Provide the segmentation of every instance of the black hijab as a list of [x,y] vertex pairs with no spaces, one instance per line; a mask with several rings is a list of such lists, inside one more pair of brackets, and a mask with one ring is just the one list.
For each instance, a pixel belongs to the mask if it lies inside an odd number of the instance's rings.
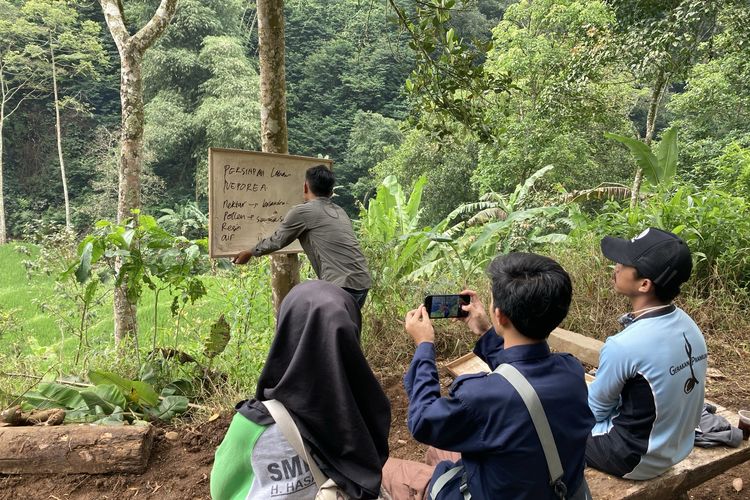
[[277,399],[287,408],[321,470],[354,499],[378,498],[382,467],[388,456],[388,436],[391,417],[389,401],[367,363],[359,344],[361,316],[355,300],[343,289],[324,281],[309,281],[294,287],[282,303],[279,313],[276,334],[258,382],[255,400],[239,405],[239,412],[258,423],[270,423],[265,407],[256,400]]

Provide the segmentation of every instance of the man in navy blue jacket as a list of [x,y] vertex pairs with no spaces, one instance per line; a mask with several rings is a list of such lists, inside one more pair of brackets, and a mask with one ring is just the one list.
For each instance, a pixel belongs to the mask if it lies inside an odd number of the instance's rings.
[[[456,476],[445,485],[437,496],[439,500],[467,498],[461,490],[468,491],[473,499],[559,499],[551,486],[549,472],[541,444],[524,402],[510,383],[500,375],[481,373],[461,376],[454,383],[447,397],[441,397],[434,347],[434,331],[426,309],[422,306],[407,313],[405,327],[417,346],[411,365],[405,377],[405,386],[409,399],[408,427],[418,441],[441,449],[461,453],[459,463],[441,462],[435,469],[428,491],[432,489],[437,478],[457,464],[464,466],[464,473]],[[594,419],[587,403],[587,391],[582,364],[569,354],[552,354],[546,341],[550,333],[566,316],[571,300],[572,288],[569,276],[556,261],[536,254],[514,253],[495,258],[488,271],[492,284],[493,303],[489,317],[476,293],[469,289],[460,293],[471,295],[471,304],[462,307],[469,314],[464,320],[471,331],[481,336],[473,351],[494,370],[499,364],[508,363],[519,370],[537,392],[550,425],[564,471],[563,480],[570,495],[583,486],[584,450]]]

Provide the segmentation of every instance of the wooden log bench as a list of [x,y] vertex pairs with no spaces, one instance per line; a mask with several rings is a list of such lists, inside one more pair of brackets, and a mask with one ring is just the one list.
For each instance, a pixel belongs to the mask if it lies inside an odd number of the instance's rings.
[[[656,478],[645,481],[637,481],[620,479],[590,468],[586,469],[585,473],[594,500],[649,500],[688,499],[687,491],[694,488],[734,467],[750,460],[750,442],[744,440],[739,448],[719,447],[706,449],[695,447],[687,458]],[[603,342],[566,330],[557,328],[550,336],[548,341],[552,349],[559,352],[569,352],[587,365],[599,366],[599,353]],[[453,375],[489,370],[488,366],[471,353],[445,365]],[[737,412],[716,405],[718,414],[725,417],[732,425],[736,425],[738,417]]]
[[[590,468],[586,469],[585,474],[594,499],[603,500],[626,499],[630,500],[643,499],[688,499],[687,491],[700,485],[705,482],[750,459],[750,445],[744,440],[739,448],[720,447],[707,449],[695,447],[687,458],[656,478],[645,481],[637,481],[620,479]],[[737,413],[717,406],[717,412],[735,425],[737,418]]]

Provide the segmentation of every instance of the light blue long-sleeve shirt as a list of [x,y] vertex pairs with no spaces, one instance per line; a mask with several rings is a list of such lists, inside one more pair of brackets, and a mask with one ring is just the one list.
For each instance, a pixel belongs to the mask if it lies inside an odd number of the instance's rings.
[[693,447],[695,429],[699,422],[704,400],[707,360],[707,349],[703,335],[693,320],[681,309],[675,308],[670,313],[638,320],[607,340],[600,353],[600,365],[595,380],[589,387],[589,405],[597,422],[592,431],[593,435],[609,433],[617,437],[611,441],[621,448],[611,451],[622,456],[636,456],[634,469],[623,477],[630,479],[647,479],[657,476],[686,457]]

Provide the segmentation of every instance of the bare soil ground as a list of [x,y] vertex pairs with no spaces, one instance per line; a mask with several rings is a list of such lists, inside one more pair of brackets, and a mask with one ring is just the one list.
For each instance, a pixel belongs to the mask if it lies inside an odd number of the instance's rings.
[[[209,479],[214,452],[224,435],[232,416],[230,411],[215,420],[186,426],[159,428],[148,470],[142,474],[50,476],[46,475],[0,476],[0,500],[21,499],[45,499],[52,500],[75,499],[87,500],[102,499],[209,499]],[[392,457],[421,461],[426,448],[411,438],[406,425],[408,401],[402,385],[404,366],[399,369],[391,367],[389,372],[378,372],[392,405],[392,427],[389,442]],[[750,462],[737,467],[690,492],[689,497],[696,500],[750,499]],[[735,373],[742,366],[722,366],[723,377],[711,378],[707,388],[707,398],[730,408],[750,408],[750,391],[735,382],[744,379],[744,373]],[[448,373],[441,369],[441,384],[448,387],[452,380]],[[740,477],[745,485],[740,492],[736,492],[731,482]],[[178,439],[167,439],[167,432],[176,432]]]

